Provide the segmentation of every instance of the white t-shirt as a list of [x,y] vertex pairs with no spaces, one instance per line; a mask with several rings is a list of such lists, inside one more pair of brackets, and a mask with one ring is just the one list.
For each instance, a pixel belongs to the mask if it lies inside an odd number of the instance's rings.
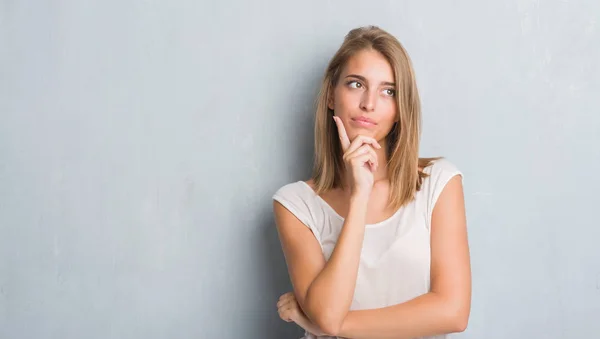
[[[430,291],[430,225],[433,208],[444,187],[453,176],[462,174],[452,163],[445,159],[438,159],[423,170],[431,176],[424,179],[420,190],[413,201],[399,209],[393,216],[379,223],[366,225],[355,290],[350,310],[381,308],[405,302]],[[330,258],[342,228],[344,219],[304,181],[299,181],[282,186],[272,197],[285,207],[310,229],[319,243],[326,260]],[[319,337],[307,332],[303,338],[310,339],[330,337]],[[445,335],[428,338],[443,339]]]

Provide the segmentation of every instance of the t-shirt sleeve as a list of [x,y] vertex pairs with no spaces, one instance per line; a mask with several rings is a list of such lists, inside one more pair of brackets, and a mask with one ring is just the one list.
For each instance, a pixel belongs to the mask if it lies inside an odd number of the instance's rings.
[[310,229],[320,244],[320,238],[319,233],[315,228],[314,220],[308,200],[301,192],[296,184],[289,184],[282,187],[272,196],[273,200],[277,201],[293,214],[301,222]]
[[462,173],[454,164],[447,160],[442,158],[435,161],[430,167],[429,174],[430,172],[430,177],[426,179],[428,182],[426,186],[427,194],[427,222],[428,228],[431,224],[431,217],[436,203],[447,183],[455,176],[459,175],[463,177]]

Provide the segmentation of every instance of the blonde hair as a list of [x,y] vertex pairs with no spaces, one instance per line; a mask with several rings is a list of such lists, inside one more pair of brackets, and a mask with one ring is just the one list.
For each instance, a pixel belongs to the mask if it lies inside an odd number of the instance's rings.
[[317,101],[315,117],[315,155],[313,171],[314,188],[317,194],[342,186],[341,174],[344,170],[341,147],[337,129],[332,117],[333,111],[328,108],[328,103],[344,66],[353,55],[364,49],[371,49],[379,52],[387,59],[393,69],[396,85],[397,115],[396,123],[386,138],[388,146],[388,176],[390,183],[389,205],[397,209],[412,201],[416,192],[420,190],[423,178],[429,176],[421,170],[438,158],[419,158],[419,145],[421,130],[421,106],[414,71],[408,54],[401,44],[394,36],[375,26],[355,28],[347,34],[341,46],[330,61],[324,75]]

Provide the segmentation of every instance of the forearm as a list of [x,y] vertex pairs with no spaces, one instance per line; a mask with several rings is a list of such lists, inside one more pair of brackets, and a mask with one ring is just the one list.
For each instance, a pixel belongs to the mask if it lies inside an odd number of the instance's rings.
[[315,322],[319,327],[327,331],[334,331],[338,329],[347,313],[351,304],[355,288],[360,256],[364,237],[367,203],[364,197],[358,196],[351,198],[349,211],[332,254],[323,269],[311,284],[307,292],[305,302],[305,312],[311,320]]
[[422,337],[463,331],[468,317],[463,316],[460,308],[454,303],[435,293],[428,293],[406,302],[383,308],[367,310],[350,311],[345,318],[339,331],[336,335],[343,337],[355,339],[396,339]]
[[329,335],[322,330],[318,327],[318,326],[308,319],[308,318],[304,313],[303,315],[300,319],[296,320],[295,321],[296,324],[308,332],[317,336],[325,336]]

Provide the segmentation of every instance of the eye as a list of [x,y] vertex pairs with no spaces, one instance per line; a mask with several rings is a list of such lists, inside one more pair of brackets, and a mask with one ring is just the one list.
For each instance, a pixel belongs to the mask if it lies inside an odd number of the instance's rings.
[[387,95],[392,97],[395,96],[395,90],[390,88],[389,89],[385,89],[384,92]]
[[349,81],[347,84],[352,88],[362,88],[362,84],[360,82],[356,81],[352,80],[354,81]]

